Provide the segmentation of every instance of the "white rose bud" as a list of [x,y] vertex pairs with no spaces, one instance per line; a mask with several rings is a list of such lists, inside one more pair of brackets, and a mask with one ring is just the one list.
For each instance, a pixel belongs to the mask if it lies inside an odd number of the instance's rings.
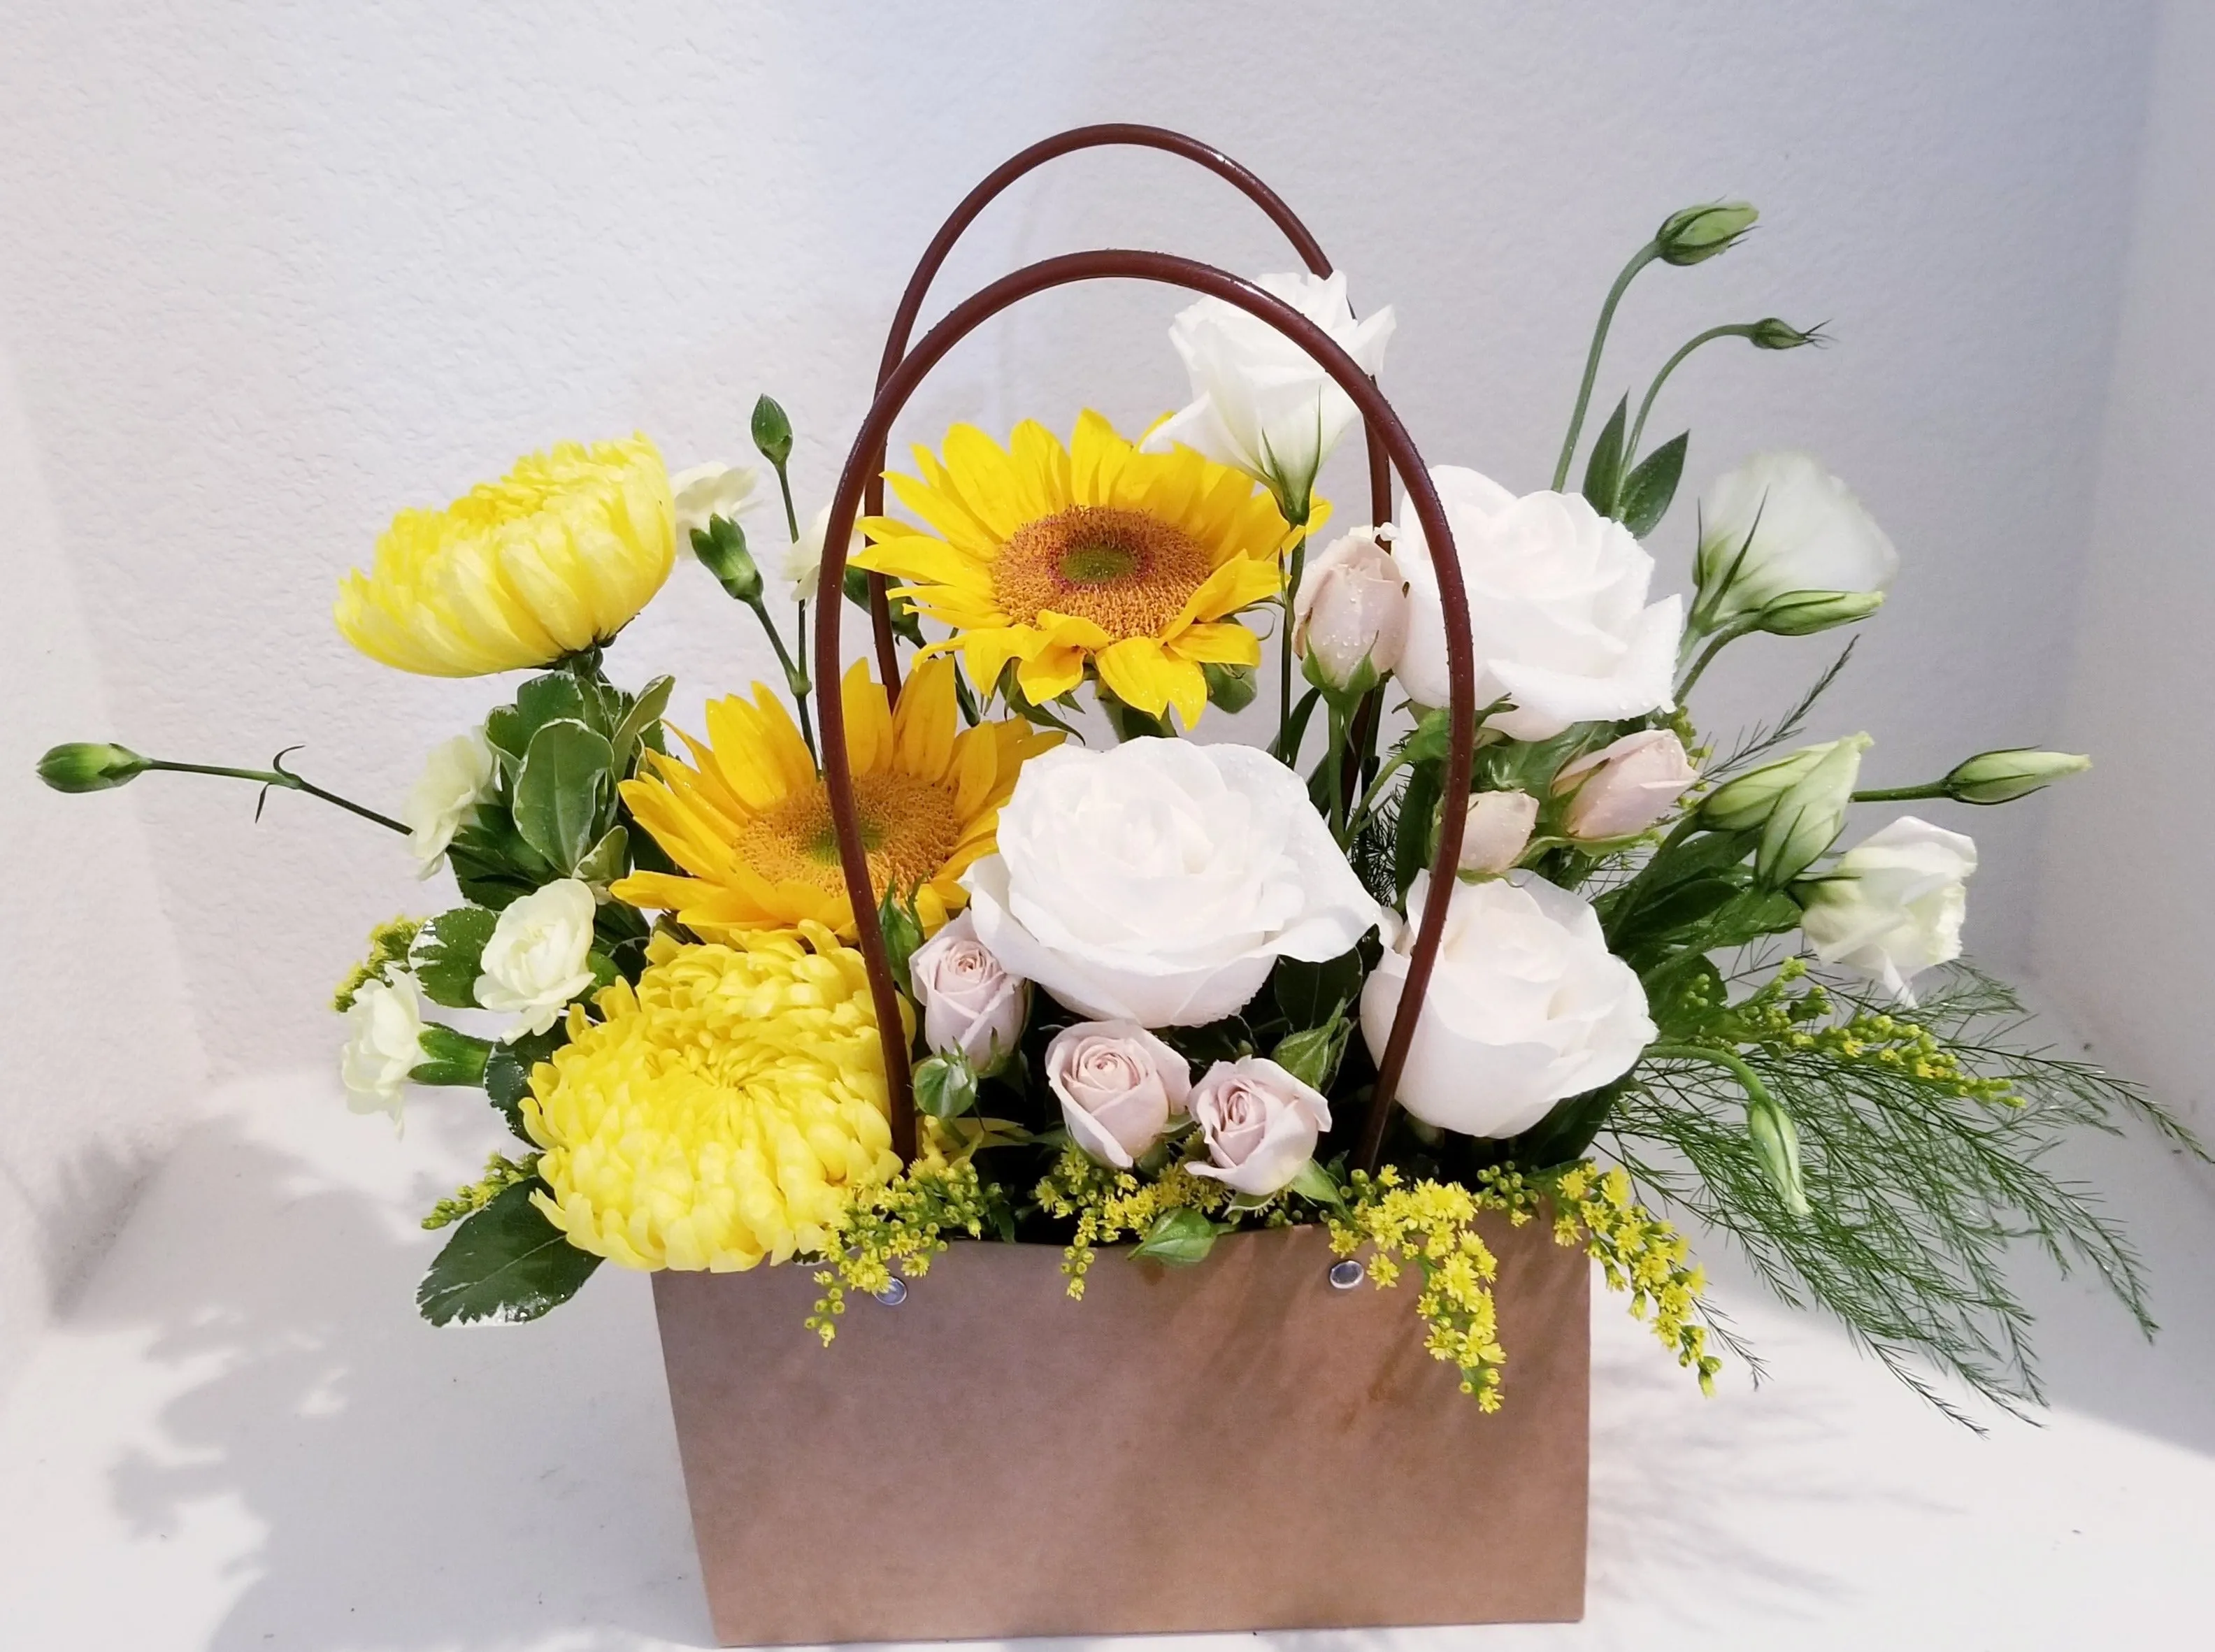
[[341,1055],[341,1073],[351,1109],[358,1113],[384,1111],[399,1120],[411,1072],[423,1059],[420,1041],[425,1027],[417,984],[411,974],[396,971],[390,982],[371,979],[357,989],[346,1016],[351,1035]]
[[1564,822],[1567,836],[1582,842],[1598,842],[1629,838],[1645,832],[1662,820],[1699,777],[1677,734],[1656,729],[1635,732],[1562,768],[1553,784],[1555,795],[1570,796]]
[[1875,832],[1844,855],[1824,875],[1800,886],[1803,930],[1824,962],[1841,964],[1879,982],[1905,1005],[1915,1002],[1908,984],[1916,973],[1960,956],[1967,881],[1978,867],[1977,850],[1972,838],[1906,815]]
[[669,477],[678,545],[688,546],[694,531],[705,531],[711,519],[719,516],[733,522],[752,505],[759,480],[757,470],[709,462],[678,472]]
[[[1305,351],[1268,323],[1223,300],[1206,297],[1179,314],[1169,329],[1171,341],[1185,365],[1194,400],[1144,439],[1142,451],[1163,453],[1180,444],[1252,476],[1269,488],[1290,518],[1304,521],[1318,470],[1358,414],[1351,398]],[[1326,333],[1371,377],[1379,371],[1396,320],[1389,305],[1357,322],[1353,315],[1342,272],[1322,277],[1304,273],[1260,275],[1255,285],[1289,304]]]
[[1696,626],[1710,632],[1738,621],[1757,621],[1758,628],[1796,636],[1859,619],[1874,611],[1897,574],[1899,558],[1891,542],[1846,486],[1807,453],[1780,452],[1757,455],[1714,482],[1700,501],[1701,539],[1697,562]]
[[439,869],[451,841],[473,809],[495,795],[497,771],[495,759],[481,728],[440,743],[429,752],[425,768],[409,792],[401,813],[409,830],[409,847],[418,861],[418,876],[427,879]]
[[596,904],[591,886],[577,879],[555,881],[510,904],[500,914],[482,953],[473,993],[478,1004],[490,1011],[517,1014],[520,1018],[501,1036],[504,1042],[548,1031],[560,1017],[566,1005],[592,986],[594,977],[588,962]]
[[1093,1022],[1077,1024],[1058,1033],[1046,1047],[1043,1063],[1047,1083],[1060,1103],[1065,1123],[1073,1140],[1093,1158],[1126,1170],[1162,1137],[1171,1117],[1183,1114],[1191,1089],[1189,1064],[1167,1044],[1134,1023]]
[[1331,1127],[1328,1102],[1322,1094],[1267,1057],[1248,1056],[1233,1062],[1218,1061],[1193,1090],[1188,1106],[1207,1149],[1207,1161],[1189,1163],[1191,1173],[1220,1181],[1236,1191],[1254,1198],[1265,1198],[1288,1187],[1311,1158],[1321,1132]]
[[1539,813],[1539,800],[1522,791],[1492,790],[1472,793],[1457,866],[1462,872],[1491,875],[1511,870],[1526,849]]
[[[1336,691],[1356,687],[1364,691],[1397,665],[1407,638],[1408,620],[1408,586],[1390,553],[1380,544],[1374,529],[1362,526],[1340,537],[1307,564],[1294,604],[1292,636],[1295,651],[1308,661],[1310,674]],[[1363,676],[1365,661],[1371,674]]]
[[1018,1047],[1028,1008],[1028,984],[1010,974],[976,938],[973,918],[964,911],[911,955],[909,967],[912,991],[923,1012],[923,1036],[929,1047],[942,1053],[960,1053],[979,1075],[988,1075],[1003,1066]]

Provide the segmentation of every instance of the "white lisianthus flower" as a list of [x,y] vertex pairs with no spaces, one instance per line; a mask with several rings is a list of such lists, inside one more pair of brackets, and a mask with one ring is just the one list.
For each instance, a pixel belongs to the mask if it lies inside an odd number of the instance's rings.
[[[1608,1084],[1630,1069],[1656,1033],[1637,974],[1607,949],[1598,917],[1584,898],[1525,871],[1487,881],[1456,884],[1436,961],[1396,1093],[1397,1102],[1416,1118],[1445,1129],[1488,1138],[1513,1136],[1539,1122],[1556,1102]],[[1416,923],[1387,920],[1387,947],[1363,990],[1359,1012],[1363,1035],[1372,1056],[1381,1059],[1404,987]],[[1427,871],[1410,886],[1407,908],[1420,915],[1430,886]]]
[[[1620,720],[1672,708],[1672,681],[1682,627],[1681,598],[1647,603],[1654,562],[1625,526],[1599,515],[1583,497],[1547,491],[1519,497],[1472,469],[1441,466],[1430,472],[1447,515],[1470,607],[1479,707],[1507,697],[1513,708],[1490,719],[1490,725],[1518,740],[1545,740],[1579,722]],[[1444,706],[1449,700],[1445,623],[1426,535],[1404,494],[1394,556],[1409,586],[1410,628],[1396,674],[1410,697],[1424,706]]]
[[481,728],[439,743],[428,755],[424,770],[410,791],[400,813],[409,831],[409,847],[418,861],[418,877],[429,878],[439,869],[449,844],[476,807],[493,797],[496,789],[497,768],[494,754]]
[[351,1110],[359,1114],[384,1111],[399,1121],[411,1072],[423,1059],[420,1041],[425,1026],[417,983],[407,971],[395,971],[389,982],[373,979],[357,987],[347,1015],[350,1037],[341,1055],[341,1074]]
[[596,902],[590,885],[575,878],[556,881],[510,904],[500,913],[481,957],[480,973],[472,991],[478,1004],[488,1010],[520,1017],[502,1036],[503,1042],[549,1031],[568,1004],[592,986],[594,977],[588,962]]
[[1978,866],[1977,847],[1969,837],[1904,815],[1845,852],[1823,876],[1797,886],[1805,905],[1801,927],[1823,961],[1844,966],[1879,982],[1904,1005],[1915,1003],[1908,982],[1920,971],[1960,956],[1967,882]]
[[1322,962],[1347,952],[1377,920],[1377,912],[1293,772],[1256,748],[1147,737],[1102,752],[1065,746],[1028,760],[997,820],[997,853],[979,861],[963,876],[979,939],[1004,966],[1085,1016],[1152,1027],[1205,1024],[1236,1012],[1261,989],[1278,956]]
[[[1223,300],[1206,297],[1176,316],[1169,335],[1187,372],[1193,401],[1146,436],[1142,451],[1163,453],[1179,443],[1267,485],[1289,513],[1304,513],[1322,464],[1358,414],[1352,399],[1306,352],[1267,322]],[[1356,322],[1348,301],[1345,275],[1299,273],[1259,276],[1255,285],[1292,306],[1330,336],[1371,377],[1377,372],[1396,321],[1389,305]]]
[[760,475],[754,468],[707,463],[678,472],[669,477],[678,544],[690,547],[692,531],[706,530],[710,518],[719,516],[733,522],[754,504]]
[[1701,540],[1697,560],[1697,620],[1709,631],[1771,611],[1785,629],[1796,633],[1866,616],[1896,577],[1899,559],[1893,544],[1846,486],[1808,453],[1789,451],[1758,454],[1714,482],[1700,501]]

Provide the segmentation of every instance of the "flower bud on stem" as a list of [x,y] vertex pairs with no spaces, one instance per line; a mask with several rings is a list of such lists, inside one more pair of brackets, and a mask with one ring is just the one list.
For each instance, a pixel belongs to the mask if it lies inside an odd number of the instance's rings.
[[41,781],[56,790],[77,793],[114,789],[149,771],[193,773],[256,781],[265,788],[276,787],[305,793],[405,836],[410,829],[402,823],[310,783],[283,767],[283,758],[298,746],[288,747],[273,758],[270,770],[260,771],[144,758],[118,745],[77,742],[50,748],[36,766]]
[[1701,1060],[1726,1068],[1737,1078],[1747,1098],[1747,1129],[1764,1172],[1792,1214],[1802,1218],[1812,1213],[1804,1186],[1796,1124],[1749,1065],[1733,1052],[1710,1045],[1656,1045],[1648,1046],[1643,1054],[1649,1059]]
[[2029,748],[2009,748],[1977,754],[1958,765],[1939,781],[1915,786],[1856,791],[1852,800],[1858,802],[1889,802],[1942,798],[1981,806],[1998,805],[2026,796],[2061,778],[2089,770],[2092,762],[2088,756]]

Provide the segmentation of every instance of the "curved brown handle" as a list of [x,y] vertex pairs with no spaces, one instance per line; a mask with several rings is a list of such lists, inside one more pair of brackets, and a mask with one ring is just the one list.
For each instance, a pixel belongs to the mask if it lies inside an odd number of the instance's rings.
[[[1187,159],[1223,178],[1255,204],[1285,235],[1310,273],[1328,277],[1334,267],[1312,234],[1283,200],[1255,174],[1212,145],[1168,128],[1127,123],[1106,123],[1070,129],[1025,148],[987,175],[959,204],[930,243],[907,283],[893,317],[878,371],[877,388],[882,390],[905,354],[928,292],[955,244],[984,210],[1014,182],[1056,157],[1089,148],[1116,146],[1150,148]],[[889,697],[896,700],[901,678],[885,577],[873,574],[869,576],[873,629],[880,675]],[[1367,434],[1372,523],[1384,523],[1390,517],[1390,468],[1386,448],[1371,427]],[[863,513],[874,517],[882,513],[887,449],[880,445],[864,498]]]
[[[1467,602],[1449,524],[1421,457],[1382,391],[1324,331],[1265,290],[1215,267],[1157,251],[1106,249],[1064,255],[1028,265],[988,286],[957,306],[905,355],[878,392],[859,428],[834,494],[824,547],[821,588],[834,593],[842,588],[848,542],[861,501],[891,426],[925,377],[956,343],[997,313],[1036,293],[1078,282],[1111,279],[1143,279],[1220,298],[1270,324],[1307,353],[1352,398],[1406,486],[1434,565],[1446,630],[1451,734],[1437,857],[1406,980],[1362,1135],[1360,1162],[1372,1165],[1435,959],[1458,862],[1468,804],[1476,713],[1473,648]],[[891,1098],[893,1145],[904,1161],[913,1158],[916,1127],[907,1047],[894,1030],[902,1024],[855,805],[837,672],[823,668],[817,688],[824,776],[844,873],[880,1029]],[[843,603],[831,599],[817,605],[814,658],[838,660]]]

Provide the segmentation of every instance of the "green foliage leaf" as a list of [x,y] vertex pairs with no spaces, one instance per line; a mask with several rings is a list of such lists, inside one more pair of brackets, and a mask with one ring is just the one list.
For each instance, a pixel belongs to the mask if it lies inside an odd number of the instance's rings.
[[531,1201],[531,1192],[545,1185],[536,1178],[509,1186],[459,1225],[426,1274],[416,1295],[420,1311],[433,1325],[484,1321],[518,1323],[537,1318],[571,1298],[597,1268],[601,1258],[575,1247]]
[[612,748],[605,737],[575,719],[559,719],[544,724],[532,736],[514,787],[512,810],[517,829],[526,842],[565,875],[569,874],[603,834],[603,817],[612,795]]
[[897,890],[888,886],[877,915],[887,952],[889,970],[900,992],[911,993],[911,964],[914,952],[923,944],[923,925],[911,899],[903,898]]
[[1435,850],[1435,819],[1443,784],[1442,765],[1432,762],[1414,770],[1401,794],[1394,850],[1395,880],[1399,900],[1403,902],[1416,875],[1429,867]]
[[574,875],[590,883],[604,886],[622,876],[628,861],[629,833],[624,826],[618,825],[611,827],[578,863]]
[[1689,433],[1681,433],[1652,451],[1633,469],[1623,482],[1618,501],[1618,517],[1634,536],[1643,539],[1663,519],[1672,502],[1680,481],[1688,445]]
[[917,1107],[934,1118],[948,1121],[974,1110],[978,1101],[978,1076],[968,1062],[958,1053],[934,1053],[917,1066],[912,1078]]
[[1207,1257],[1218,1234],[1225,1230],[1200,1212],[1187,1206],[1163,1212],[1132,1253],[1133,1259],[1151,1260],[1172,1266],[1193,1266]]
[[565,1029],[558,1024],[544,1035],[527,1035],[512,1041],[494,1043],[486,1059],[482,1086],[494,1106],[501,1112],[513,1134],[522,1140],[531,1142],[521,1110],[522,1099],[530,1092],[531,1072],[538,1063],[549,1059],[554,1051],[568,1041]]
[[497,924],[497,914],[482,906],[469,906],[449,911],[426,922],[411,949],[410,964],[425,994],[435,1003],[451,1008],[477,1008],[473,986],[481,973],[481,955]]
[[649,681],[629,706],[611,737],[613,772],[626,778],[633,772],[645,734],[660,722],[673,690],[674,679],[665,674]]
[[1335,1012],[1324,1024],[1293,1033],[1278,1042],[1269,1058],[1291,1074],[1318,1091],[1326,1091],[1334,1079],[1346,1046],[1351,1024]]
[[1292,1029],[1303,1029],[1322,1027],[1359,995],[1364,976],[1359,948],[1329,960],[1316,963],[1280,956],[1273,972],[1271,987],[1274,999]]
[[1600,433],[1589,457],[1581,493],[1602,516],[1615,516],[1621,488],[1628,410],[1627,394],[1617,404]]
[[1253,1029],[1243,1017],[1235,1016],[1196,1028],[1163,1028],[1157,1035],[1188,1060],[1196,1078],[1216,1062],[1234,1060],[1256,1053],[1257,1045]]
[[1288,1185],[1288,1190],[1316,1202],[1342,1208],[1345,1202],[1343,1194],[1337,1182],[1324,1167],[1311,1158],[1304,1164]]

